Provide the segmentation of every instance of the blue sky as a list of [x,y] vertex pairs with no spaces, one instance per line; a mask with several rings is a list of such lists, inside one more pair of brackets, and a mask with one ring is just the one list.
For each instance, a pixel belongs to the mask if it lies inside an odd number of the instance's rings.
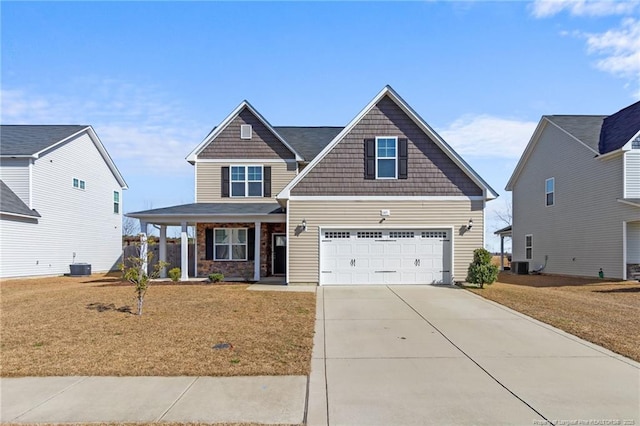
[[2,81],[2,124],[91,124],[114,159],[131,188],[124,195],[124,212],[193,202],[193,168],[183,158],[245,98],[274,125],[345,125],[388,83],[502,196],[488,204],[487,248],[498,248],[491,232],[503,225],[495,219],[494,210],[504,210],[510,195],[503,189],[542,114],[610,114],[640,99],[640,1],[601,2],[560,0],[524,2],[145,2],[6,2],[1,3]]

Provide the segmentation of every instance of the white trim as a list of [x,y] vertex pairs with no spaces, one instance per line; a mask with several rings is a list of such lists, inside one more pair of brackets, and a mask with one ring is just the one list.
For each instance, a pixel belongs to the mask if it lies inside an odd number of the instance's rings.
[[[549,178],[545,179],[545,195],[544,199],[545,207],[551,207],[555,206],[555,198],[556,200],[555,193],[555,180],[554,176]],[[552,184],[552,191],[549,192],[547,188],[547,183],[549,182],[553,183]],[[550,205],[548,202],[548,195],[552,193],[552,202]]]
[[275,197],[277,198],[288,199],[292,188],[294,187],[341,141],[384,96],[389,96],[434,142],[456,165],[482,189],[486,199],[498,198],[498,194],[443,140],[391,87],[387,85],[360,112],[317,156]]
[[[234,199],[243,199],[264,198],[264,165],[258,165],[234,164],[229,166],[229,198]],[[232,189],[233,188],[232,169],[235,167],[244,167],[245,171],[244,173],[245,179],[244,178],[245,188],[245,196],[234,196]],[[249,195],[249,183],[255,183],[259,181],[254,180],[250,182],[249,177],[248,168],[251,167],[260,167],[261,171],[260,190],[260,195]],[[240,183],[240,181],[235,181],[236,183]]]
[[197,203],[198,203],[198,167],[197,161],[194,165],[194,202]]
[[[398,136],[375,136],[375,144],[374,148],[375,152],[375,176],[376,180],[398,180]],[[385,140],[391,139],[395,141],[395,157],[378,157],[378,143],[380,139]],[[395,163],[394,172],[394,177],[379,177],[379,166],[378,162],[380,159],[384,160],[388,160],[393,159]]]
[[[260,255],[261,253],[261,222],[257,220],[254,224],[255,229],[254,232],[254,281],[260,281],[261,261]],[[247,258],[248,256],[248,230],[247,232]],[[215,240],[215,233],[214,235],[214,242]],[[215,258],[215,252],[214,255]]]
[[33,168],[34,160],[33,158],[29,160],[28,167],[28,205],[29,209],[33,209]]
[[625,153],[622,160],[622,164],[623,172],[622,170],[623,180],[623,198],[627,198],[627,154]]
[[622,148],[617,150],[611,151],[605,154],[595,156],[600,160],[608,160],[608,159],[617,157],[625,153],[626,151]]
[[483,196],[305,196],[291,195],[287,200],[304,201],[388,201],[392,202],[403,201],[482,201],[486,198]]
[[[249,247],[248,242],[248,228],[244,227],[232,228],[213,228],[213,261],[223,261],[244,262],[248,261],[248,251]],[[215,240],[217,230],[227,230],[231,231],[229,234],[229,243],[225,245],[229,247],[229,259],[220,259],[216,258],[216,245],[223,246],[226,244],[216,244],[216,238]],[[246,240],[244,244],[245,248],[245,259],[233,259],[233,230],[244,230]],[[243,244],[234,244],[239,246]],[[254,272],[254,278],[255,276],[255,270]]]
[[286,253],[286,262],[285,269],[286,267],[285,276],[285,281],[287,285],[289,284],[290,274],[290,269],[289,265],[290,259],[289,246],[290,248],[289,240],[290,242],[289,221],[289,200],[286,200],[286,209],[285,207],[286,214],[285,231],[287,240]]
[[251,140],[252,138],[252,125],[250,124],[241,124],[240,129],[240,139],[245,140]]
[[622,199],[617,199],[618,202],[629,205],[636,207],[640,207],[640,204],[638,203],[636,203]]
[[0,216],[9,216],[23,218],[36,220],[36,221],[40,219],[42,217],[38,216],[33,216],[16,213],[1,211],[0,212]]
[[290,152],[294,154],[297,161],[302,161],[303,157],[296,152],[275,130],[264,117],[255,110],[248,101],[244,100],[212,131],[211,131],[199,145],[187,155],[186,160],[193,164],[202,150],[222,132],[226,129],[231,122],[246,108],[264,125],[269,131],[275,135],[278,139]]
[[[533,234],[525,234],[525,240],[524,238],[525,248],[525,260],[529,261],[530,259],[532,262],[533,258],[533,249],[534,245],[533,238]],[[531,257],[527,257],[527,248],[530,248],[531,250]],[[531,237],[531,244],[529,245],[527,245],[527,237]]]
[[188,231],[187,233],[188,225],[185,221],[181,225],[181,281],[188,281],[189,277],[188,272]]
[[299,162],[295,159],[268,158],[260,159],[248,159],[245,158],[241,159],[196,159],[193,164],[202,163],[222,163],[224,164],[237,162],[238,163],[295,163]]

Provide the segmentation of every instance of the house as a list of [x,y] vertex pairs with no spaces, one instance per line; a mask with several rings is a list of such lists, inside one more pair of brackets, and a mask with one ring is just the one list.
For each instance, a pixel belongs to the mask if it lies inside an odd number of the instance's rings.
[[243,101],[186,158],[195,168],[195,203],[137,212],[127,215],[140,219],[143,231],[150,224],[160,225],[160,254],[162,258],[167,226],[182,225],[183,250],[182,279],[186,278],[186,226],[196,226],[196,269],[199,277],[214,272],[256,280],[278,274],[289,284],[405,284],[450,283],[464,280],[475,249],[484,245],[484,211],[486,202],[497,197],[495,191],[388,85],[344,127],[273,127],[249,102]]
[[514,260],[529,262],[529,269],[541,270],[546,273],[596,277],[602,269],[604,277],[630,279],[640,264],[640,101],[610,116],[562,115],[543,116],[505,188],[513,193],[513,223],[512,236]]
[[61,125],[1,125],[0,133],[0,277],[12,277],[61,274],[70,272],[70,263],[89,263],[93,272],[113,270],[121,257],[122,190],[127,189],[126,183],[91,126]]

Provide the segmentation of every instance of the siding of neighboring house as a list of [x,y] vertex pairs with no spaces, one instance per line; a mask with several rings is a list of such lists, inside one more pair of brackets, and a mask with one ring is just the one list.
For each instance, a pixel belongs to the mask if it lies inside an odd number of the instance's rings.
[[[198,159],[263,159],[267,158],[282,159],[295,159],[295,155],[250,111],[245,107],[213,141],[203,148],[198,155]],[[241,124],[248,124],[252,125],[252,139],[240,139]]]
[[[625,267],[623,263],[623,221],[638,220],[639,208],[617,202],[623,195],[623,156],[616,156],[604,160],[596,158],[596,154],[551,124],[546,123],[536,145],[513,186],[513,260],[525,260],[525,235],[531,234],[533,238],[533,255],[530,264],[530,270],[545,264],[545,256],[549,256],[544,273],[589,276],[597,276],[600,267],[607,277],[622,278]],[[555,177],[555,206],[545,206],[545,179]]]
[[640,149],[634,149],[625,153],[625,172],[626,190],[623,198],[640,198]]
[[[0,221],[2,237],[2,258],[0,266],[3,277],[60,274],[69,272],[69,265],[74,261],[91,263],[93,272],[107,271],[115,268],[120,259],[122,249],[121,236],[122,213],[123,209],[121,188],[88,135],[84,133],[74,139],[41,156],[33,165],[33,206],[41,215],[36,224],[4,219]],[[114,214],[113,191],[120,193],[119,214]],[[84,180],[86,184],[85,190],[73,188],[73,178]]]
[[[295,162],[273,161],[260,163],[236,162],[238,163],[222,163],[196,162],[195,166],[196,180],[196,202],[204,203],[205,202],[269,202],[274,203],[275,197],[297,174]],[[271,197],[221,197],[221,168],[233,165],[243,165],[252,166],[254,165],[271,166]]]
[[[391,198],[383,201],[329,201],[289,200],[288,239],[290,257],[289,262],[289,284],[318,283],[319,263],[319,246],[318,233],[319,227],[342,226],[349,226],[362,229],[428,227],[453,227],[453,245],[454,267],[453,276],[456,281],[465,281],[468,265],[472,261],[474,249],[483,247],[484,216],[483,212],[484,202],[467,200],[437,201],[396,201]],[[380,225],[380,209],[391,209],[391,216]],[[301,224],[303,219],[307,222],[307,231],[296,236],[296,227]],[[474,227],[471,231],[461,234],[469,219],[473,219]]]
[[0,160],[0,178],[23,202],[29,206],[29,165],[30,159],[21,158],[17,159],[8,158]]
[[[483,195],[482,189],[457,166],[412,120],[392,99],[385,95],[360,121],[291,191],[291,195],[338,195],[398,195],[479,196]],[[395,136],[408,139],[408,179],[365,180],[364,152],[365,148],[364,139],[374,138],[378,136]]]

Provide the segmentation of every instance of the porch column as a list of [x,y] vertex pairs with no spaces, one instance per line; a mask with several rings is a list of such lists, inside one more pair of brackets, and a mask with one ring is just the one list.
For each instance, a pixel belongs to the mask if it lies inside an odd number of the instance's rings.
[[[162,225],[160,226],[159,249],[159,262],[166,262],[166,237],[167,225]],[[160,278],[167,278],[167,269],[165,265],[160,271]]]
[[148,249],[147,236],[147,232],[148,224],[140,219],[140,248],[139,246],[140,254],[140,259],[142,259],[142,262],[140,266],[142,271],[146,274],[148,274],[148,266],[147,257]]
[[504,271],[504,235],[500,235],[501,241],[501,246],[500,244],[501,249],[500,262],[500,270],[503,271]]
[[182,221],[181,228],[182,226],[181,233],[181,281],[187,281],[189,277],[188,274],[188,244],[187,223]]
[[261,249],[261,222],[255,222],[255,233],[254,256],[254,281],[260,281],[260,269],[261,261],[260,257]]

